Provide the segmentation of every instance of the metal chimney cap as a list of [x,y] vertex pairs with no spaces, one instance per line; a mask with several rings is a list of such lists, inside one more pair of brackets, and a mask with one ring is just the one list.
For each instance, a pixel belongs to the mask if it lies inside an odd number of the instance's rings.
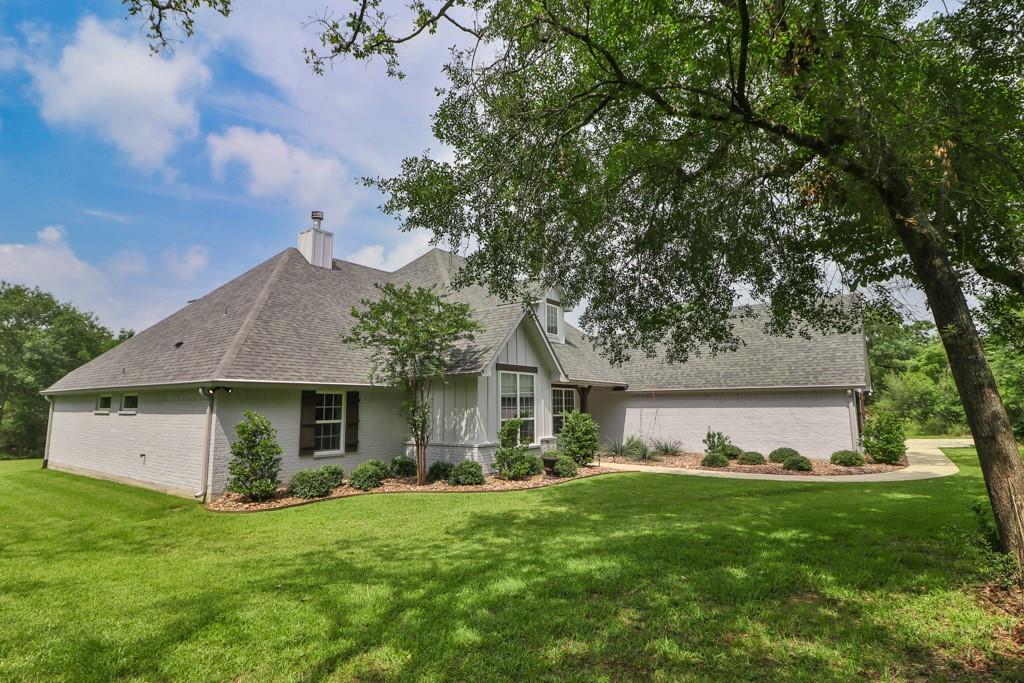
[[311,219],[314,221],[324,221],[324,212],[319,210],[315,210],[311,212]]

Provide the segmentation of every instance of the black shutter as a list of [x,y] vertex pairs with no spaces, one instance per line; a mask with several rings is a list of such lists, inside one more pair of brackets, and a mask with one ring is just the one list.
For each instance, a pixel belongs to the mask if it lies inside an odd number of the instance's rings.
[[358,450],[359,405],[360,399],[359,392],[355,391],[348,391],[346,394],[346,412],[345,435],[344,451],[347,452]]
[[315,436],[317,395],[316,391],[303,391],[301,396],[299,454],[301,456],[313,455],[315,448]]

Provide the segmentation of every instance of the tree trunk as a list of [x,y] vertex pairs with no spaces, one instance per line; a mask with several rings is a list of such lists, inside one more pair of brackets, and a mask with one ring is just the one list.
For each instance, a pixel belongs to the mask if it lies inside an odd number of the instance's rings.
[[914,203],[911,187],[899,173],[893,173],[885,180],[882,193],[897,233],[908,253],[932,311],[973,436],[1002,546],[1024,565],[1024,468],[1008,416],[1001,399],[961,286],[939,234]]
[[416,445],[417,473],[417,485],[423,485],[426,483],[426,461],[427,443],[417,440]]

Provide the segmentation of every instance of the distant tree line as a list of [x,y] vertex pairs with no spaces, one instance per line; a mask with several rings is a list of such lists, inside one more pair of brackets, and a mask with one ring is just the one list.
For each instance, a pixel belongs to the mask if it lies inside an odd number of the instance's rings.
[[0,281],[0,456],[40,456],[44,445],[49,405],[39,392],[52,384],[64,375],[134,334],[129,330],[122,330],[116,334],[99,323],[92,313],[82,312],[70,304],[60,302],[51,295],[38,289]]
[[[894,413],[905,421],[910,435],[969,434],[967,421],[941,340],[932,323],[927,321],[906,321],[891,306],[870,310],[865,317],[865,329],[868,341],[870,371],[873,390],[871,408]],[[1024,437],[1024,345],[1018,337],[1024,327],[1024,312],[997,299],[987,299],[978,313],[984,348],[1017,437]]]

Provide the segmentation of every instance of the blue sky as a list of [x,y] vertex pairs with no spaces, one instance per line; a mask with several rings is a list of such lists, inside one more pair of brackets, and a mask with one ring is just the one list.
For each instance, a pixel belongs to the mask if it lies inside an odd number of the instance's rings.
[[[38,286],[97,314],[108,327],[141,329],[292,244],[314,208],[327,212],[326,227],[335,233],[335,256],[391,270],[428,249],[426,234],[400,234],[394,221],[377,210],[382,197],[357,183],[358,176],[394,174],[401,159],[429,148],[442,155],[428,129],[448,45],[456,40],[451,34],[411,43],[402,53],[406,80],[387,79],[380,63],[341,63],[325,77],[312,76],[300,52],[315,39],[305,22],[324,11],[325,1],[238,0],[230,19],[208,14],[199,17],[196,37],[159,56],[150,56],[141,21],[126,18],[118,0],[85,3],[6,0],[0,4],[0,279]],[[346,0],[333,0],[336,12],[347,8]],[[943,5],[932,0],[926,13]]]
[[433,147],[429,127],[448,39],[422,41],[405,52],[406,81],[387,80],[380,64],[342,63],[324,78],[311,75],[300,52],[314,37],[302,24],[324,10],[324,3],[241,0],[229,20],[212,14],[199,18],[197,36],[165,55],[150,57],[141,22],[125,18],[121,2],[66,3],[7,0],[0,4],[0,279],[37,285],[96,313],[107,326],[141,329],[292,244],[314,208],[327,212],[326,226],[335,232],[335,255],[380,267],[400,265],[428,248],[425,235],[399,233],[394,220],[379,213],[380,194],[360,186],[357,177],[394,173],[402,157]]

